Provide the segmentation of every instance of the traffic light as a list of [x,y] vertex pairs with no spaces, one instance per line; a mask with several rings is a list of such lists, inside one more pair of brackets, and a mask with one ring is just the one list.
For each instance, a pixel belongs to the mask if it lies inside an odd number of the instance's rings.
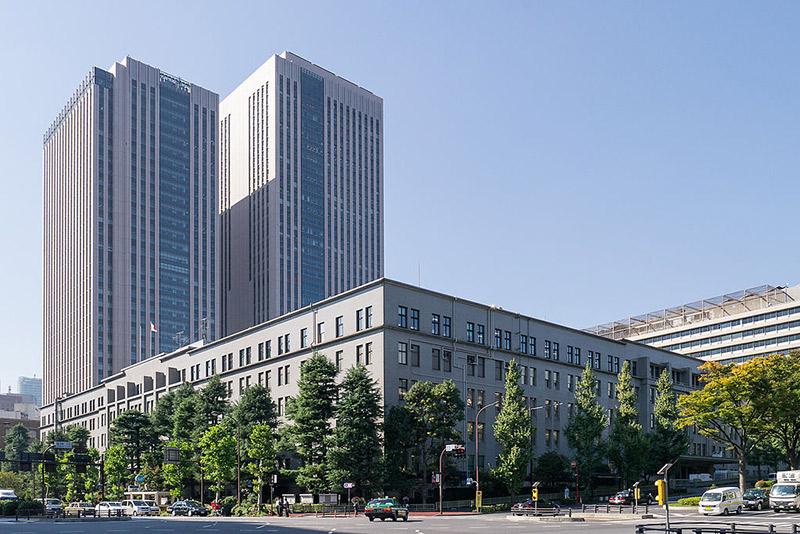
[[458,445],[452,450],[453,457],[458,458],[465,458],[466,456],[466,450],[464,445]]
[[638,487],[637,486],[634,490],[634,496],[637,501],[641,499],[641,489]]
[[538,496],[539,492],[538,488],[533,488],[532,491],[532,500],[537,501],[538,501]]
[[657,497],[659,505],[664,505],[666,502],[666,485],[664,479],[658,479],[655,483],[657,487],[658,493]]

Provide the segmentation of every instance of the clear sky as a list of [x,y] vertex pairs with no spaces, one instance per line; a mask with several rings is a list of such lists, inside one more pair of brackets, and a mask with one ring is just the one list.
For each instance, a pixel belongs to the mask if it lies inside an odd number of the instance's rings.
[[763,284],[798,284],[797,210],[800,133],[800,4],[789,2],[568,2],[342,1],[228,2],[25,2],[0,0],[0,173],[4,203],[0,216],[0,296],[0,390],[5,391],[21,375],[41,374],[42,136],[92,66],[108,67],[128,55],[220,93],[222,99],[272,54],[290,50],[384,97],[386,276],[570,326],[583,327]]

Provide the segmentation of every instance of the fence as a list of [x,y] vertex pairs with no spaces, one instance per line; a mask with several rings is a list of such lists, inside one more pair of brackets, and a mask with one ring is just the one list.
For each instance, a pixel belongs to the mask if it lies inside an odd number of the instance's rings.
[[630,504],[627,505],[623,504],[619,505],[603,504],[581,504],[581,511],[584,513],[605,513],[609,514],[613,513],[622,514],[628,511],[633,514],[642,513],[649,514],[649,504],[645,503],[640,505]]
[[649,532],[658,532],[680,534],[761,534],[784,533],[798,534],[800,531],[800,525],[796,524],[751,523],[737,525],[736,523],[677,523],[671,522],[668,531],[664,523],[656,524],[644,524],[636,526],[636,534],[645,534]]

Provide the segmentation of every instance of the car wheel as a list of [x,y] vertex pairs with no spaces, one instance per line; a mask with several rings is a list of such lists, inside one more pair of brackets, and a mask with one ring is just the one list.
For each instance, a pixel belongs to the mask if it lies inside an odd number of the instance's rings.
[[190,517],[193,515],[193,511],[191,510],[189,510],[187,515]]
[[176,511],[172,511],[171,514],[174,518],[177,514]]
[[380,521],[384,521],[387,519],[384,517],[379,518],[382,520]]
[[397,513],[394,513],[392,517],[392,520],[396,522],[398,518]]
[[737,515],[742,513],[742,507],[740,506],[738,507],[737,508],[736,513]]
[[756,506],[756,510],[759,511],[761,511],[763,507],[761,502],[758,502]]
[[727,507],[723,509],[722,515],[727,516],[729,515],[729,511]]
[[403,521],[408,521],[408,513],[406,513],[403,518]]
[[370,516],[368,516],[368,518],[370,522],[374,521],[374,517]]

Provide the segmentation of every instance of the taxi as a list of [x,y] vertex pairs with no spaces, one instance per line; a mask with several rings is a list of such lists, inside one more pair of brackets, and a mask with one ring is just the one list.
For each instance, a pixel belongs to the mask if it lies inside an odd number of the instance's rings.
[[373,499],[366,504],[364,513],[370,521],[374,521],[378,517],[382,522],[389,518],[396,522],[400,517],[404,521],[408,521],[408,509],[400,504],[397,499],[388,497]]

